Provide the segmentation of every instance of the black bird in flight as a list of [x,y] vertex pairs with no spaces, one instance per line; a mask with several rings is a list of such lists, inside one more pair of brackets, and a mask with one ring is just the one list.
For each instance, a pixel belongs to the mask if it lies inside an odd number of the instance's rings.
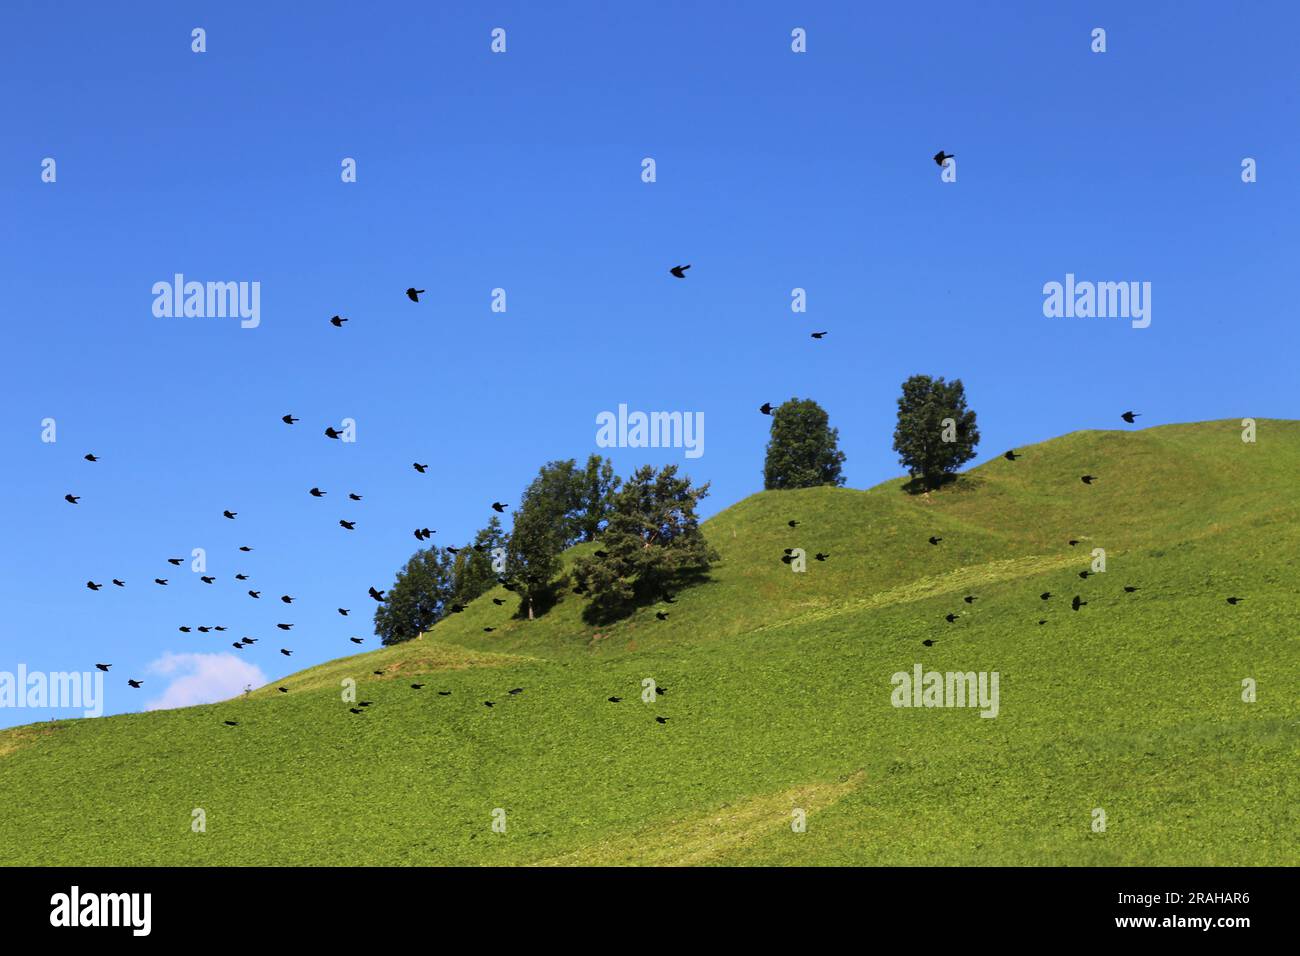
[[503,513],[509,506],[506,504],[495,501],[491,504],[491,508],[498,513]]
[[383,591],[377,591],[373,586],[369,588],[369,596],[376,600],[381,602],[385,600],[384,593]]
[[300,420],[292,416],[292,414],[287,414],[282,417],[282,422],[291,425],[296,423]]
[[1078,611],[1081,606],[1086,606],[1088,602],[1082,601],[1079,596],[1075,595],[1071,603],[1072,610]]
[[508,691],[508,694],[512,695],[516,695],[523,692],[523,687],[518,687]]
[[164,586],[168,585],[168,580],[160,578],[155,578],[154,583]]
[[234,727],[238,726],[238,722],[230,720],[226,720],[222,723],[227,726]]
[[227,627],[223,626],[215,626],[214,629],[219,632],[223,632],[227,630]]
[[437,692],[439,696],[447,696],[451,695],[452,691],[441,691]]
[[280,653],[285,656],[292,656],[292,651],[288,649],[281,648]]
[[342,527],[348,530],[355,530],[355,522],[351,522],[344,520],[340,519],[338,523]]
[[1234,606],[1243,601],[1245,599],[1233,596],[1226,599],[1229,604]]
[[89,590],[96,591],[102,588],[102,584],[98,584],[92,581],[87,581],[86,586]]
[[202,633],[208,633],[212,630],[210,626],[200,626],[196,629]]
[[341,328],[342,324],[350,320],[337,315],[335,315],[329,320],[331,324],[338,328]]
[[229,519],[234,519],[237,514],[229,510],[223,510],[223,516]]
[[941,537],[931,536],[928,540],[931,545],[936,545],[943,540]]
[[667,690],[666,686],[659,685],[655,687],[656,695],[662,695],[666,694]]
[[363,643],[363,639],[356,637],[350,637],[349,640],[353,643],[358,645]]
[[280,693],[288,693],[288,688],[282,686],[277,688]]
[[128,679],[127,683],[130,687],[138,689],[142,686],[142,681],[132,679]]
[[410,685],[411,688],[416,690],[421,689],[425,686],[423,683],[415,683]]
[[759,411],[763,414],[767,415],[771,415],[773,411],[773,407],[770,403],[766,402],[759,407]]
[[824,562],[830,556],[829,553],[821,553],[819,552],[814,555],[815,560]]
[[236,580],[245,581],[249,579],[248,576],[242,573],[237,573],[235,576]]
[[167,562],[175,566],[180,566],[183,562],[183,558],[168,558]]
[[277,628],[287,631],[293,627],[293,624],[277,623]]
[[200,578],[203,582],[207,584],[211,584],[215,582],[215,577],[205,575]]
[[674,276],[680,279],[685,279],[685,271],[691,267],[688,263],[688,265],[677,265],[670,269],[670,273]]
[[661,724],[665,724],[669,719],[668,717],[656,716],[655,721]]
[[942,149],[934,155],[933,159],[938,166],[942,167],[947,160],[955,157],[955,154],[946,154]]
[[974,595],[969,595],[964,597],[964,601],[969,604],[973,604],[973,602],[977,599]]
[[1076,546],[1080,543],[1079,539],[1069,539],[1067,543],[1071,546]]
[[231,645],[236,649],[243,649],[245,645],[241,642],[235,642]]
[[791,564],[793,560],[792,554],[788,553],[783,555],[781,559],[782,563]]
[[1078,573],[1078,576],[1082,579],[1087,579],[1091,572],[1087,570],[1085,570]]
[[1052,596],[1050,592],[1045,592],[1040,595],[1041,600],[1048,600]]
[[949,613],[945,616],[945,620],[950,623],[954,623],[958,616],[952,613]]
[[454,603],[447,609],[452,613],[460,613],[465,610],[465,606],[458,603]]
[[418,290],[412,287],[406,290],[406,294],[409,299],[414,302],[419,302],[418,296],[426,291],[423,289]]
[[1041,619],[1037,622],[1040,626],[1045,624],[1048,622],[1044,619]]
[[1122,589],[1127,593],[1133,593],[1140,589],[1135,586],[1126,586]]
[[1005,453],[1003,457],[1007,460],[1014,461],[1023,456],[1015,454],[1014,450],[1010,450]]
[[815,339],[820,340],[829,333],[826,330],[821,332],[817,332],[811,333],[811,337]]
[[125,587],[125,582],[121,580],[117,579],[112,579],[112,583],[116,586],[121,587]]
[[494,706],[494,702],[490,701],[484,701],[484,706],[489,707],[489,708]]
[[92,453],[89,453],[83,456],[85,461],[92,462],[96,462],[100,460]]
[[1093,481],[1097,480],[1095,476],[1087,475],[1083,475],[1080,480],[1084,483],[1090,485]]
[[485,626],[483,629],[484,632],[487,633],[493,632],[496,628],[489,626]]
[[658,611],[656,613],[656,618],[661,621],[667,620],[668,616],[668,612]]
[[413,533],[417,540],[427,540],[428,536],[423,529],[416,528]]
[[250,590],[246,593],[250,596],[256,599],[260,599],[260,591]]
[[934,645],[936,642],[932,639],[927,639],[920,642],[925,646],[929,647]]
[[186,633],[191,633],[191,628],[188,626],[181,626],[177,629],[181,632]]
[[326,495],[327,493],[323,491],[316,487],[314,487],[309,490],[309,494],[315,497],[321,497]]
[[294,599],[288,595],[281,595],[280,600],[284,603],[289,604],[293,603]]
[[492,602],[497,606],[501,606],[505,603],[504,599],[494,598],[493,597]]
[[350,712],[354,714],[361,714],[364,712],[360,709],[356,708],[349,708]]
[[1136,417],[1140,417],[1140,413],[1136,413],[1131,411],[1126,411],[1120,416],[1126,423],[1133,424]]
[[616,703],[620,702],[624,699],[616,696],[612,696],[606,699],[608,700],[606,701]]
[[348,497],[354,501],[358,501],[362,500],[362,496],[358,495],[354,493],[349,493]]
[[338,613],[343,616],[348,616],[350,609],[337,608]]
[[253,550],[251,547],[245,546],[240,546],[238,550],[247,553]]
[[66,494],[64,497],[66,501],[73,504],[77,504],[79,501],[79,496],[75,496],[71,494]]
[[112,664],[107,664],[97,663],[95,666],[98,670],[106,672],[111,668]]
[[359,707],[367,707],[371,706],[372,702],[367,700],[357,702]]
[[428,466],[427,464],[413,463],[413,468],[418,472],[422,474],[426,473]]
[[331,426],[327,426],[324,433],[328,437],[332,439],[341,439],[341,433]]
[[792,519],[786,523],[791,528],[795,528],[801,523],[797,520]]

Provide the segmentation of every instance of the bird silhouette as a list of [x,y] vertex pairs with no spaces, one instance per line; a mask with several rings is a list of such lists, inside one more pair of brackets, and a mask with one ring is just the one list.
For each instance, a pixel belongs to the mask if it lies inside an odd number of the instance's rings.
[[936,641],[932,639],[926,639],[921,642],[924,646],[929,647],[935,645]]
[[1120,416],[1126,423],[1133,424],[1136,417],[1140,417],[1140,413],[1136,413],[1131,411],[1126,411]]
[[283,603],[292,604],[294,600],[291,596],[287,595],[283,595],[279,598]]
[[[223,632],[227,630],[227,627],[223,626],[215,626],[214,629],[219,632]],[[250,638],[245,640],[251,640]]]
[[74,504],[78,503],[80,499],[79,496],[75,496],[71,494],[65,494],[64,499],[68,502]]
[[222,723],[227,726],[234,727],[238,726],[238,721],[226,720]]
[[256,599],[260,599],[260,591],[250,589],[247,591],[248,595]]
[[241,642],[235,642],[231,645],[233,648],[242,650],[244,648],[244,644]]
[[826,331],[822,331],[820,332],[815,332],[811,333],[811,337],[815,339],[819,340],[826,336],[829,333]]
[[338,523],[342,527],[348,530],[355,530],[355,522],[351,522],[344,520],[340,519]]
[[483,627],[483,632],[488,633],[494,632],[495,628],[490,626]]
[[931,536],[928,540],[931,545],[936,545],[943,540],[941,537]]
[[277,690],[281,693],[288,693],[288,688],[282,686],[277,688]]
[[512,695],[516,695],[523,692],[523,687],[518,687],[508,691],[508,694]]
[[1238,597],[1233,596],[1226,599],[1227,603],[1234,606],[1241,602],[1245,600],[1245,599]]
[[502,599],[497,598],[493,598],[492,603],[497,606],[502,606],[506,602]]
[[300,419],[296,418],[290,414],[285,414],[281,420],[286,424],[291,425],[297,423]]
[[450,696],[452,692],[450,691],[438,691],[438,696]]
[[132,679],[128,679],[127,683],[131,687],[137,689],[141,687],[143,682],[139,680]]
[[1021,455],[1017,455],[1014,450],[1010,450],[1005,453],[1003,457],[1007,460],[1014,461],[1023,456]]
[[655,616],[658,620],[662,621],[667,620],[668,616],[669,616],[667,612],[657,611]]
[[362,714],[363,710],[356,708],[349,708],[350,712],[354,714]]
[[1086,606],[1088,602],[1081,600],[1079,596],[1075,595],[1071,603],[1072,610],[1078,611],[1081,606]]
[[349,321],[349,320],[338,315],[335,315],[329,320],[331,324],[338,328],[341,328],[343,323]]
[[240,581],[245,581],[249,579],[249,577],[242,573],[237,573],[235,576],[236,579]]
[[973,604],[977,599],[974,595],[969,595],[964,597],[964,601],[969,604]]
[[1069,539],[1067,543],[1070,546],[1076,546],[1080,543],[1079,539]]
[[1123,590],[1127,593],[1133,593],[1140,589],[1135,586],[1124,586]]
[[223,510],[223,516],[228,519],[234,519],[238,514],[228,510]]
[[324,434],[331,439],[340,439],[343,434],[331,426],[326,427]]
[[337,608],[338,613],[342,616],[348,616],[350,609]]
[[946,154],[942,149],[934,155],[933,159],[938,166],[942,167],[947,160],[953,158],[955,154]]
[[191,633],[191,627],[187,626],[182,626],[178,627],[179,632],[187,633]]
[[680,279],[685,279],[685,271],[692,267],[688,264],[686,265],[678,265],[671,268],[669,273]]
[[412,683],[410,687],[417,690],[422,689],[425,685],[422,683]]
[[125,582],[121,580],[113,578],[112,583],[116,586],[121,587],[125,587]]
[[166,586],[169,580],[160,578],[154,578],[154,583],[162,586]]
[[215,583],[215,577],[203,575],[200,579],[203,583],[210,584]]
[[85,586],[93,591],[97,591],[103,587],[103,585],[96,583],[92,581],[87,581]]
[[759,411],[765,415],[771,415],[773,411],[773,407],[770,403],[766,402],[759,407]]
[[200,626],[196,629],[201,633],[208,633],[212,630],[210,626]]
[[246,546],[240,546],[238,550],[241,552],[247,553],[253,551],[253,548]]
[[361,501],[363,497],[354,493],[349,493],[348,497],[354,501]]
[[1078,572],[1078,576],[1082,579],[1086,580],[1089,576],[1091,572],[1087,570]]
[[1041,600],[1048,600],[1052,596],[1051,592],[1045,592],[1040,595]]
[[490,708],[494,706],[494,702],[490,701],[484,701],[484,706],[485,706]]
[[656,716],[655,720],[660,724],[665,724],[670,718],[662,716]]
[[363,639],[356,637],[350,637],[349,640],[353,643],[359,645],[363,643]]
[[1096,476],[1083,475],[1080,480],[1084,483],[1090,485],[1093,481],[1097,480]]
[[426,291],[422,289],[418,290],[412,287],[406,290],[406,294],[409,299],[414,302],[419,302],[418,296]]
[[168,558],[167,562],[175,566],[180,566],[183,562],[183,558]]
[[93,453],[89,453],[83,456],[84,460],[91,462],[97,462],[100,460]]
[[822,562],[826,561],[830,555],[829,553],[823,553],[819,552],[814,555],[815,560]]
[[292,651],[288,649],[281,648],[280,653],[285,656],[292,656]]
[[105,672],[109,671],[112,665],[110,664],[97,663],[95,666],[98,670]]
[[430,534],[424,529],[415,529],[413,533],[417,540],[427,540]]
[[606,701],[616,703],[620,702],[624,699],[616,696],[612,696],[606,699],[608,700]]
[[509,506],[506,504],[496,501],[491,504],[491,508],[498,513],[504,513]]
[[295,625],[291,624],[277,623],[276,628],[287,631],[291,629]]
[[327,493],[323,491],[316,487],[314,487],[309,490],[309,494],[315,497],[321,497],[326,495]]
[[372,587],[369,587],[369,595],[375,600],[381,602],[385,600],[384,591],[379,591]]
[[788,527],[793,528],[797,527],[801,523],[797,520],[793,519],[787,522]]
[[427,464],[413,463],[413,468],[418,472],[422,474],[426,473],[428,466]]
[[952,623],[956,621],[959,616],[953,613],[948,613],[945,617],[946,622]]

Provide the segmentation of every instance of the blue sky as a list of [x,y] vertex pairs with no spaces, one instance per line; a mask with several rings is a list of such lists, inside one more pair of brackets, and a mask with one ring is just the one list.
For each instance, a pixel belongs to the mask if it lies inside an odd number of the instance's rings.
[[[1297,195],[1288,167],[1298,150],[1294,4],[1024,3],[947,6],[831,3],[601,4],[267,4],[6,5],[0,19],[4,145],[0,152],[0,229],[7,341],[1,360],[5,546],[0,554],[0,670],[83,670],[108,660],[108,712],[187,700],[351,652],[351,634],[374,646],[367,586],[385,587],[416,546],[413,527],[437,528],[436,543],[461,543],[488,520],[493,499],[511,503],[542,462],[595,452],[596,414],[618,408],[704,412],[705,455],[689,462],[678,449],[613,449],[617,469],[674,462],[711,487],[710,514],[758,490],[769,421],[755,407],[795,396],[816,398],[839,429],[849,486],[867,487],[900,473],[890,446],[899,384],[914,372],[963,378],[983,435],[980,459],[1080,428],[1122,427],[1117,413],[1136,408],[1142,425],[1243,416],[1294,418]],[[154,318],[151,286],[179,272],[194,280],[261,282],[261,326],[243,330],[233,318]],[[1043,316],[1042,285],[1070,272],[1082,279],[1152,283],[1152,323]],[[164,561],[205,547],[215,586]],[[943,184],[930,156],[940,148],[957,155],[958,182]],[[321,434],[346,416],[357,420],[358,441],[345,447]],[[0,726],[47,718],[55,712],[0,708]],[[180,625],[225,624],[227,637],[178,634]],[[92,594],[83,582],[114,577],[129,585]],[[791,313],[792,288],[807,289],[808,314]],[[807,29],[808,53],[790,52],[792,28]],[[1258,183],[1241,183],[1242,158],[1258,160]],[[234,573],[249,573],[263,600],[249,600]],[[207,53],[190,52],[192,28],[207,29]],[[1107,53],[1090,52],[1092,28],[1107,29]],[[506,29],[507,53],[490,53],[492,28]],[[357,160],[358,182],[340,182],[342,158]],[[494,287],[507,290],[508,312],[489,311]],[[43,418],[57,419],[58,442],[41,443]],[[656,159],[658,182],[641,182],[642,158]],[[43,158],[57,160],[57,183],[41,182]],[[228,644],[247,633],[262,643],[237,653]],[[402,295],[409,285],[429,290],[417,306]],[[685,282],[666,274],[677,263],[694,265]]]

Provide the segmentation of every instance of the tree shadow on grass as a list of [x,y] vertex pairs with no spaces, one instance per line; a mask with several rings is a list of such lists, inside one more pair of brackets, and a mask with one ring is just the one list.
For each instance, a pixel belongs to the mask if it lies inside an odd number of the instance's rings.
[[694,569],[676,574],[662,585],[636,586],[632,599],[626,601],[608,602],[590,601],[582,614],[582,619],[587,625],[606,626],[628,618],[638,610],[672,598],[681,590],[711,581],[708,569]]

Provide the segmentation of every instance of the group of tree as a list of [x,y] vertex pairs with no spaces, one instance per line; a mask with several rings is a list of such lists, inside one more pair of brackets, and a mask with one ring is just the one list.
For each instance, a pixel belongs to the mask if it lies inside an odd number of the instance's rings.
[[[679,475],[676,466],[638,468],[625,482],[618,479],[609,460],[593,454],[582,467],[573,459],[547,462],[523,492],[508,535],[496,516],[457,554],[442,546],[419,550],[405,565],[375,615],[376,631],[386,645],[412,639],[500,583],[519,598],[518,615],[531,620],[548,610],[565,584],[587,599],[586,620],[604,624],[671,595],[676,589],[704,579],[717,556],[700,530],[697,509],[710,488]],[[903,383],[893,447],[914,480],[908,490],[931,490],[973,457],[979,435],[974,412],[967,408],[962,381],[916,375]],[[779,490],[844,485],[844,456],[826,411],[810,399],[793,398],[774,409],[763,471],[765,490]],[[563,552],[577,543],[600,544],[573,562],[571,576],[564,574]]]

